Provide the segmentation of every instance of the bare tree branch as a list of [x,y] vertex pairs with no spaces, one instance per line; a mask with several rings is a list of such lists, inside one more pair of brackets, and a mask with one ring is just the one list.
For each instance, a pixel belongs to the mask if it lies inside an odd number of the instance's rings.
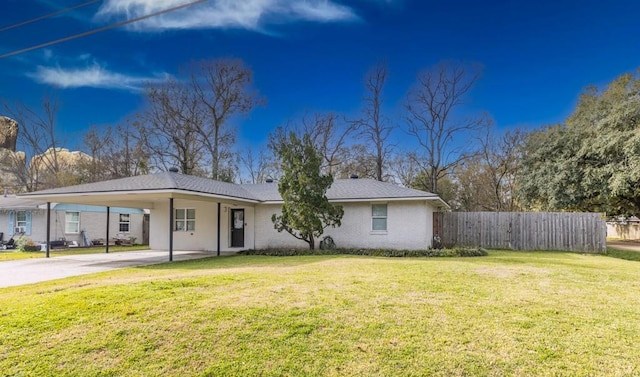
[[468,156],[469,145],[458,139],[460,136],[472,134],[487,126],[489,122],[487,115],[468,117],[461,116],[455,112],[465,103],[465,98],[478,80],[480,76],[478,69],[473,67],[469,68],[455,63],[444,62],[429,70],[420,73],[414,88],[408,93],[406,106],[407,114],[406,119],[409,134],[415,137],[422,150],[431,181],[430,188],[432,192],[437,193],[438,187],[438,180],[444,177],[456,166]]
[[364,81],[365,89],[367,93],[364,99],[365,106],[361,118],[355,121],[359,130],[359,134],[373,150],[371,154],[375,162],[375,171],[374,178],[380,181],[388,180],[389,176],[385,171],[392,151],[392,147],[387,141],[391,133],[395,127],[387,117],[382,113],[383,97],[383,90],[387,80],[388,72],[387,66],[384,62],[380,62],[373,67],[367,74]]

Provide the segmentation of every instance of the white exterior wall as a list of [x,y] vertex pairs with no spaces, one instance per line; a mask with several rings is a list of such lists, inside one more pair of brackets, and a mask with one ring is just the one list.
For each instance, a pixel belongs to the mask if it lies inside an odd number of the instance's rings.
[[[345,213],[340,228],[326,228],[324,235],[331,235],[338,247],[357,248],[421,249],[431,246],[432,236],[433,207],[426,201],[402,201],[380,202],[342,203]],[[307,244],[285,232],[278,233],[274,228],[270,217],[275,213],[280,214],[281,204],[259,204],[254,207],[222,203],[221,208],[221,251],[237,251],[245,249],[284,248],[307,248]],[[195,231],[174,231],[174,250],[217,251],[217,203],[213,202],[181,200],[177,198],[174,202],[174,208],[196,208],[196,222]],[[169,205],[168,201],[151,209],[150,220],[150,248],[158,250],[168,250],[169,240]],[[90,239],[105,238],[106,213],[92,212],[80,212],[80,230],[84,229]],[[244,248],[231,247],[231,211],[234,207],[245,209],[245,239]],[[51,240],[57,240],[61,238],[81,244],[81,234],[65,234],[65,211],[52,211],[51,228]],[[34,210],[32,214],[32,233],[30,238],[37,242],[43,242],[46,238],[46,210]],[[387,232],[372,231],[371,204],[387,203]],[[136,237],[138,242],[142,240],[143,214],[131,214],[130,233],[124,235]],[[112,211],[110,219],[110,238],[116,237],[119,232],[119,214]],[[0,231],[7,231],[9,214],[0,215]],[[12,235],[5,233],[5,240]],[[318,248],[320,239],[315,241]]]
[[[425,201],[394,201],[390,202],[374,202],[342,203],[344,211],[341,228],[326,228],[323,236],[330,235],[334,240],[337,247],[352,248],[421,249],[427,248],[432,245],[433,229],[433,208]],[[275,213],[280,215],[281,205],[257,205],[256,210],[256,249],[273,248],[295,248],[308,246],[305,242],[296,239],[285,231],[278,233],[274,228],[270,217]],[[387,204],[387,232],[372,231],[372,219],[371,204]],[[318,247],[320,240],[317,240],[316,247]]]
[[640,224],[636,223],[632,223],[624,224],[608,222],[606,226],[607,228],[607,238],[619,238],[625,240],[636,240],[640,239]]
[[309,247],[307,243],[295,238],[285,231],[279,233],[275,230],[271,218],[273,214],[281,215],[281,204],[263,204],[256,206],[255,225],[256,223],[255,234],[256,242],[255,249],[280,248],[304,248]]
[[[106,212],[84,212],[80,211],[80,230],[85,230],[89,239],[106,238]],[[63,238],[68,241],[76,241],[79,245],[83,245],[80,233],[65,233],[65,215],[66,211],[57,211],[51,210],[50,237],[51,240],[58,240]],[[37,243],[44,243],[46,240],[46,209],[38,209],[36,210],[30,210],[31,214],[31,234],[27,236]],[[143,230],[143,214],[130,214],[130,233],[121,233],[125,237],[136,237],[136,242],[141,242],[143,238],[142,234]],[[115,238],[119,233],[119,213],[111,212],[110,217],[110,238]],[[8,233],[9,223],[9,215],[8,211],[4,211],[0,216],[0,231],[5,233],[4,239],[8,240],[12,234]]]
[[[213,202],[194,201],[174,199],[174,209],[184,208],[196,210],[195,231],[173,231],[174,250],[207,251],[212,252],[217,251],[217,203]],[[236,251],[254,248],[254,209],[250,206],[240,206],[223,203],[221,207],[220,247],[221,251]],[[157,250],[169,250],[169,201],[150,210],[150,248]],[[230,225],[232,208],[244,209],[245,223],[245,236],[244,247],[231,247],[231,230]]]

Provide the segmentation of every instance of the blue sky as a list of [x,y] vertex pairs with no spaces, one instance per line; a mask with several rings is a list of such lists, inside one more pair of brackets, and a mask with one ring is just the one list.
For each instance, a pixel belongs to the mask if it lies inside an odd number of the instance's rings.
[[[532,127],[560,122],[572,111],[580,91],[589,84],[603,85],[623,73],[635,71],[640,65],[640,2],[612,0],[503,1],[353,0],[210,0],[202,4],[119,28],[0,60],[0,98],[36,106],[45,93],[54,95],[63,103],[57,118],[71,148],[79,135],[91,125],[117,124],[143,105],[140,89],[144,81],[175,75],[181,65],[201,58],[241,57],[254,71],[255,87],[267,101],[266,106],[256,109],[238,124],[240,142],[259,146],[274,127],[299,118],[306,112],[335,111],[356,116],[361,106],[363,76],[378,60],[385,59],[390,71],[385,95],[387,112],[401,124],[402,103],[418,72],[444,60],[482,63],[484,74],[470,97],[470,109],[489,112],[500,130],[519,126]],[[183,3],[190,0],[105,0],[57,17],[10,30],[0,31],[0,55]],[[3,0],[0,6],[0,28],[80,3],[86,0]]]

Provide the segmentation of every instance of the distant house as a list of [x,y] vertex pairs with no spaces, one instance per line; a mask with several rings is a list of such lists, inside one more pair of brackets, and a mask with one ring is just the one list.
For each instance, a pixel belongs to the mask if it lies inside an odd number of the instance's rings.
[[[247,249],[308,247],[305,243],[284,232],[278,234],[271,221],[272,214],[280,214],[283,202],[276,183],[252,184],[233,184],[170,172],[166,172],[28,193],[21,197],[33,200],[67,203],[145,208],[150,210],[150,248],[160,250],[237,251]],[[328,200],[343,206],[344,216],[340,228],[327,228],[324,233],[331,236],[339,247],[407,249],[424,249],[432,245],[433,231],[433,212],[441,208],[446,208],[447,204],[435,194],[368,179],[340,179],[335,181],[327,193]]]
[[[61,203],[51,203],[51,221],[50,240],[63,240],[83,247],[86,240],[99,239],[104,239],[106,235],[106,207]],[[13,196],[0,196],[0,231],[3,235],[5,241],[15,234],[23,234],[38,243],[44,243],[46,239],[46,202]],[[110,208],[110,238],[136,239],[139,244],[145,240],[144,223],[144,210],[135,208],[117,208]]]

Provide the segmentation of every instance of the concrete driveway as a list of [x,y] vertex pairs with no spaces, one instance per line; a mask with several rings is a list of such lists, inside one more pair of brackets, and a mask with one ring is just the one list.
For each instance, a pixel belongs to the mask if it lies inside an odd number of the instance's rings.
[[[168,251],[161,251],[147,250],[145,251],[115,252],[107,254],[88,254],[68,256],[61,256],[48,258],[39,258],[0,262],[0,287],[16,286],[69,277],[124,268],[164,263],[169,261]],[[178,261],[203,258],[216,255],[214,253],[183,251],[174,251],[173,260]]]

